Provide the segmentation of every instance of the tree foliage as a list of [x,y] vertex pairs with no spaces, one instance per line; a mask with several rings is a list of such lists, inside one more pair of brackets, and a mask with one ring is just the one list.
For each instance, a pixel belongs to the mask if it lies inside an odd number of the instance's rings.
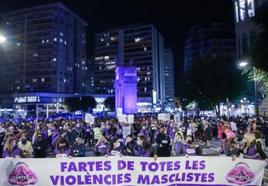
[[244,79],[241,74],[241,71],[237,67],[235,61],[230,58],[230,57],[222,55],[211,55],[207,54],[206,56],[198,58],[193,63],[192,69],[188,75],[186,75],[183,88],[183,97],[186,98],[188,103],[194,101],[198,103],[200,109],[204,110],[207,109],[211,109],[217,105],[221,102],[225,102],[227,98],[231,101],[237,99],[244,87]]
[[94,98],[95,97],[88,96],[84,96],[82,97],[74,97],[66,98],[64,103],[65,103],[66,106],[67,104],[68,109],[71,111],[81,110],[85,112],[88,111],[89,108],[95,108],[97,103],[96,102]]
[[113,111],[115,110],[115,97],[108,97],[104,102],[105,107]]

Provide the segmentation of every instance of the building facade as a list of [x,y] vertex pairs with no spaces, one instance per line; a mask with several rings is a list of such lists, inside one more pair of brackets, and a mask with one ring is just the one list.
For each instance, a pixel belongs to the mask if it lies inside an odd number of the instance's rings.
[[165,88],[164,87],[165,92],[165,101],[168,102],[174,102],[175,93],[174,82],[174,60],[173,53],[171,48],[166,48],[165,51],[165,62],[164,67],[165,73],[164,71],[165,79],[165,84],[164,82]]
[[203,56],[207,53],[214,55],[221,54],[230,56],[234,58],[236,54],[236,47],[235,36],[232,25],[224,23],[214,23],[207,26],[195,26],[190,29],[189,37],[186,39],[184,49],[184,74],[190,71],[192,66],[195,59]]
[[161,35],[153,25],[149,24],[140,24],[138,25],[133,25],[111,29],[105,32],[97,33],[95,36],[95,59],[96,71],[94,80],[96,93],[99,94],[114,94],[113,84],[115,79],[115,68],[118,66],[133,66],[137,68],[138,94],[138,104],[162,104],[165,99],[164,83],[164,41]]
[[[237,60],[243,60],[248,57],[249,53],[256,43],[258,35],[261,31],[261,27],[255,23],[253,19],[259,12],[263,6],[268,5],[268,0],[233,0],[235,16],[235,26],[236,36],[237,56]],[[262,115],[267,115],[268,111],[268,97],[262,97],[264,96],[258,85],[255,85],[253,81],[251,86],[249,86],[247,96],[250,97],[254,97],[254,101],[258,109],[255,109]],[[254,86],[256,86],[256,90],[253,92]]]
[[234,0],[235,22],[236,39],[237,51],[237,57],[240,58],[246,57],[251,48],[255,45],[258,33],[260,32],[260,28],[259,25],[255,24],[255,23],[252,18],[256,15],[256,13],[261,6],[268,2],[267,0]]
[[86,46],[86,30],[87,23],[80,18],[61,3],[53,3],[19,10],[3,14],[0,17],[1,30],[7,38],[7,42],[5,46],[1,46],[1,80],[0,89],[2,93],[16,93],[37,92],[60,93],[83,93],[88,85],[87,69]]

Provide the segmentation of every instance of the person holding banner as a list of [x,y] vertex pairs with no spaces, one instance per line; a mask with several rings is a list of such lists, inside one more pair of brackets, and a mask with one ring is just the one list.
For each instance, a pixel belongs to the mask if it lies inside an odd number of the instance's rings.
[[151,146],[149,142],[148,142],[143,134],[140,134],[138,138],[137,139],[137,145],[134,151],[135,155],[135,156],[144,157],[153,157],[152,147]]
[[156,138],[157,148],[157,156],[160,157],[169,157],[171,154],[171,148],[170,143],[171,141],[169,135],[168,135],[166,130],[164,126],[160,126],[159,131],[159,132]]
[[25,133],[23,133],[21,138],[18,144],[18,149],[19,147],[22,151],[22,158],[31,158],[33,157],[32,152],[33,154],[33,150],[31,142],[29,141],[28,140]]
[[20,158],[22,153],[21,148],[20,150],[17,146],[17,142],[16,139],[14,135],[9,135],[7,138],[3,148],[3,152],[2,157],[4,158],[11,157],[16,158]]
[[67,157],[71,156],[71,151],[72,153],[71,147],[70,147],[67,139],[63,137],[60,137],[57,142],[56,145],[56,149],[55,147],[54,153],[56,156],[57,157]]

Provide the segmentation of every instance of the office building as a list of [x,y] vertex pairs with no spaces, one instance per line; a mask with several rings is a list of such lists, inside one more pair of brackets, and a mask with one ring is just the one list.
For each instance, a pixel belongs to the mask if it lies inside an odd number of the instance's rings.
[[164,82],[164,41],[161,35],[153,25],[149,24],[140,24],[134,25],[110,29],[107,31],[95,34],[95,60],[96,70],[94,82],[97,94],[114,94],[113,84],[115,79],[115,68],[118,66],[133,66],[137,68],[138,94],[138,105],[145,105],[149,106],[153,104],[162,104],[165,99]]
[[[255,46],[257,39],[258,35],[261,31],[261,27],[254,22],[254,18],[259,12],[263,7],[268,5],[268,0],[233,0],[234,5],[235,19],[236,42],[237,50],[237,60],[245,60],[248,56],[251,50]],[[259,106],[259,114],[263,115],[267,115],[268,111],[268,98],[267,96],[263,99],[264,96],[258,85],[257,86],[256,94],[255,94],[253,82],[251,87],[249,86],[248,94],[246,96],[252,101],[256,102]]]
[[189,37],[186,40],[184,48],[184,74],[190,71],[192,66],[194,62],[197,58],[202,57],[207,53],[213,55],[221,54],[222,55],[227,55],[233,58],[235,57],[236,53],[235,35],[233,29],[231,25],[223,23],[215,23],[205,26],[195,26],[190,29]]
[[164,78],[165,84],[164,82],[165,90],[165,101],[168,102],[174,102],[175,93],[174,82],[174,62],[173,53],[171,48],[166,48],[165,51],[164,55],[165,59],[164,68],[165,72],[164,73],[165,77]]
[[83,93],[88,85],[85,80],[89,78],[87,75],[86,40],[86,30],[87,23],[80,18],[70,10],[60,3],[52,3],[23,9],[3,14],[0,17],[1,30],[7,38],[7,42],[1,48],[1,80],[0,89],[2,93],[21,93],[36,92],[59,93]]

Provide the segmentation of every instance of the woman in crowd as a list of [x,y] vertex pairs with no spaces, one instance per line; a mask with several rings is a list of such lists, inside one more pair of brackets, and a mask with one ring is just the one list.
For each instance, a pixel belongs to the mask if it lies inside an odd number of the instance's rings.
[[7,138],[3,148],[3,153],[2,157],[5,158],[10,157],[17,158],[21,157],[22,152],[20,151],[22,150],[17,147],[17,143],[16,139],[14,135],[9,135]]
[[19,142],[18,143],[18,149],[19,147],[22,151],[22,158],[32,158],[33,156],[33,150],[32,145],[30,141],[29,142],[26,136],[28,135],[25,133],[23,133],[21,137]]
[[45,158],[47,155],[47,150],[48,142],[43,136],[40,132],[38,133],[36,133],[36,137],[33,144],[34,157],[37,158]]
[[147,140],[143,134],[140,134],[136,141],[137,145],[134,151],[135,156],[144,157],[152,157],[153,155],[152,148],[150,144]]
[[56,145],[56,149],[55,147],[54,153],[56,156],[57,157],[67,157],[71,156],[72,151],[66,138],[62,137],[60,137],[57,142]]
[[108,151],[108,141],[105,136],[105,132],[103,132],[103,135],[99,138],[97,144],[96,142],[95,149],[96,155],[106,155]]

